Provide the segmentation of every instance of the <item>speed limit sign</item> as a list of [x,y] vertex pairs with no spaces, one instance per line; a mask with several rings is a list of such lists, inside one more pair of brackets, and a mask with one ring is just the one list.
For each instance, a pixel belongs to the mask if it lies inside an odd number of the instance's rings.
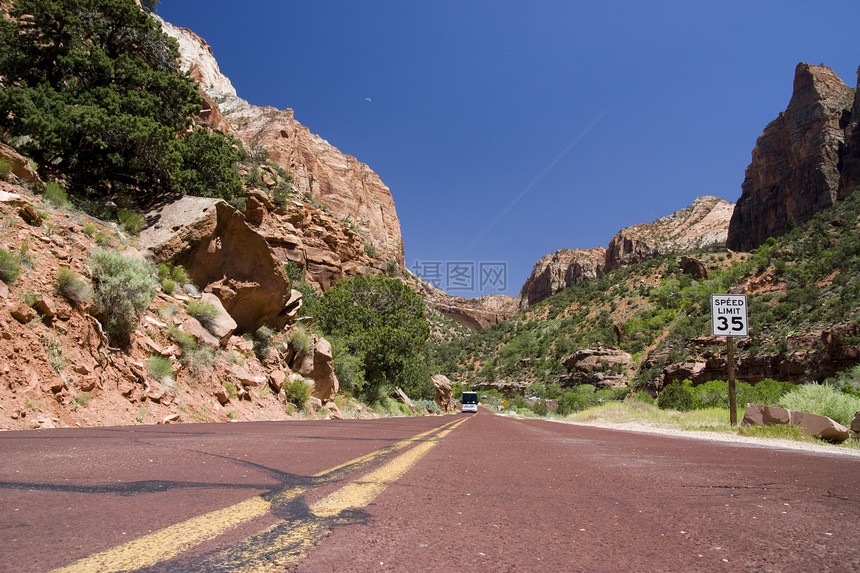
[[746,295],[721,295],[715,294],[711,296],[712,318],[712,336],[748,336],[748,323],[747,300]]

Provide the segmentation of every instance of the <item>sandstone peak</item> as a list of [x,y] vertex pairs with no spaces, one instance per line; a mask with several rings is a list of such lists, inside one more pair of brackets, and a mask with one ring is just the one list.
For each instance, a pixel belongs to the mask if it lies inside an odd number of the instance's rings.
[[746,171],[741,195],[732,218],[727,240],[727,247],[737,250],[750,250],[760,245],[768,238],[783,235],[793,224],[806,222],[817,212],[852,193],[860,181],[860,140],[857,133],[858,113],[856,109],[857,90],[849,87],[828,67],[801,63],[796,67],[793,94],[785,111],[765,127],[752,152],[752,160]]

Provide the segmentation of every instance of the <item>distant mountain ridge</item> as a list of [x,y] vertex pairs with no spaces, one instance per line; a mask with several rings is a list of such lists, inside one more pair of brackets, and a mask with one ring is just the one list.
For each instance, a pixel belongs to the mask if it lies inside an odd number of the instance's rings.
[[539,259],[520,293],[520,308],[527,308],[578,282],[594,279],[606,272],[668,253],[685,253],[698,249],[724,246],[734,205],[718,197],[707,196],[698,198],[688,207],[649,223],[639,224],[624,228],[613,237],[607,248],[583,249],[563,249]]
[[[593,279],[602,273],[668,253],[681,254],[698,249],[723,246],[731,250],[748,251],[755,249],[769,238],[781,236],[794,225],[808,221],[813,215],[850,195],[860,184],[860,69],[858,69],[858,89],[848,87],[830,68],[801,63],[796,67],[793,94],[786,110],[766,127],[756,143],[743,185],[741,197],[736,204],[714,197],[699,197],[689,207],[653,222],[626,227],[616,234],[606,249],[563,249],[543,257],[538,261],[520,293],[520,308],[527,308],[579,281]],[[605,253],[603,263],[595,263],[596,254],[601,250]]]

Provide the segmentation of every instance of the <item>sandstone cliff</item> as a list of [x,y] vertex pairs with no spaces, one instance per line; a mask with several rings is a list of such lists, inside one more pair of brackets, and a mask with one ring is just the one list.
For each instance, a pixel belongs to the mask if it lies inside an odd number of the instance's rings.
[[672,253],[682,253],[714,246],[720,247],[725,245],[729,222],[732,215],[733,204],[713,196],[699,197],[688,207],[651,223],[634,225],[621,230],[611,241],[606,251],[604,269],[607,272],[623,266],[638,263],[658,255]]
[[591,249],[563,249],[544,256],[536,263],[531,274],[522,287],[520,294],[520,308],[526,308],[539,302],[576,283],[597,278],[603,268],[606,249],[600,247]]
[[768,237],[782,236],[792,225],[808,221],[814,214],[853,192],[860,181],[860,144],[857,132],[858,112],[856,108],[856,90],[848,87],[830,68],[802,63],[796,67],[793,94],[786,110],[768,125],[757,141],[742,186],[742,194],[735,209],[728,232],[727,245],[729,249],[747,251],[761,245]]
[[[326,207],[335,218],[353,222],[360,243],[367,246],[377,269],[384,269],[390,261],[404,268],[404,250],[399,221],[390,190],[368,166],[345,154],[295,120],[293,111],[254,106],[238,97],[232,84],[220,71],[210,48],[204,40],[189,30],[163,22],[164,31],[179,42],[183,68],[199,81],[205,100],[204,118],[222,131],[236,135],[251,154],[266,150],[270,160],[292,175],[295,191],[308,201]],[[350,272],[340,271],[335,273],[345,276]],[[314,280],[321,284],[328,280]],[[321,253],[316,258],[325,258]]]
[[413,274],[409,272],[406,283],[425,300],[427,306],[454,320],[458,323],[472,330],[479,330],[486,327],[512,318],[517,312],[519,305],[519,299],[506,295],[487,295],[471,299],[449,295]]

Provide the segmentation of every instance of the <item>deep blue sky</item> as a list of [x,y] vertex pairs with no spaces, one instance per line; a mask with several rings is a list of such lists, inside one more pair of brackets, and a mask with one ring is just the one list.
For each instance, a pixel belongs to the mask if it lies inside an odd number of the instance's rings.
[[[849,86],[856,86],[860,52],[856,30],[860,9],[858,0],[810,2],[806,0],[697,2],[567,1],[346,1],[162,0],[157,14],[176,25],[190,28],[209,42],[222,69],[242,97],[253,104],[295,109],[296,119],[340,149],[372,167],[392,190],[405,241],[407,267],[417,262],[507,262],[507,293],[516,295],[539,257],[559,249],[604,246],[623,227],[652,221],[687,206],[698,196],[715,195],[736,202],[755,140],[790,100],[795,66],[800,62],[829,65]],[[450,293],[469,297],[498,292],[476,282],[474,291],[447,289]]]

